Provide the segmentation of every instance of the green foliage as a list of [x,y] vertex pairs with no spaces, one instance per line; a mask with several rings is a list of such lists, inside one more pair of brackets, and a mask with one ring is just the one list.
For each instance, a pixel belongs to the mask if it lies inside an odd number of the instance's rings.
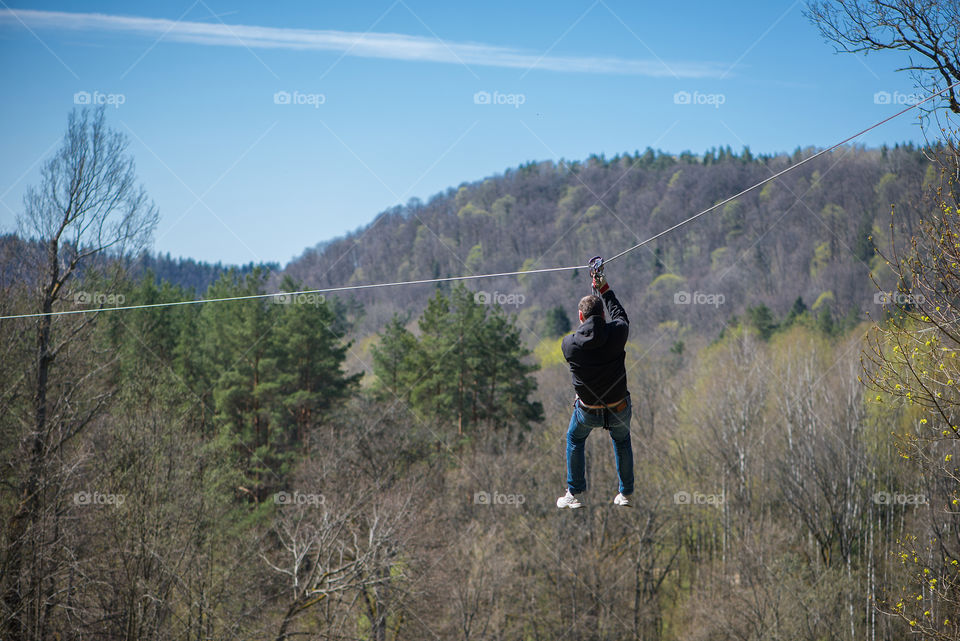
[[820,212],[820,218],[829,225],[833,226],[843,221],[846,216],[845,210],[840,206],[834,203],[827,203]]
[[519,330],[499,307],[479,304],[470,290],[461,284],[447,296],[438,290],[419,319],[420,337],[413,337],[396,317],[380,336],[380,344],[374,351],[374,371],[379,389],[407,399],[418,414],[429,417],[442,425],[456,425],[458,434],[467,434],[480,425],[500,429],[510,426],[519,431],[525,430],[532,422],[542,420],[542,406],[528,399],[537,386],[531,375],[537,366],[524,363],[530,352],[521,343]]
[[[104,330],[108,335],[119,361],[119,365],[115,373],[121,403],[132,409],[154,401],[175,402],[185,393],[181,376],[174,366],[173,358],[183,332],[190,328],[198,310],[183,306],[131,310],[124,315],[114,314],[106,319]],[[189,300],[190,294],[181,287],[164,282],[158,285],[152,272],[148,271],[138,283],[124,292],[124,305],[142,305]]]
[[605,208],[599,205],[593,205],[588,208],[583,217],[582,222],[586,224],[596,224],[602,221],[606,212]]
[[880,179],[875,188],[875,192],[879,199],[881,207],[888,208],[891,204],[896,202],[897,198],[896,192],[897,188],[897,177],[894,173],[886,172]]
[[540,334],[544,337],[551,338],[563,335],[571,331],[571,323],[567,310],[560,306],[554,306],[546,311],[543,315],[541,321],[538,326]]
[[472,202],[468,202],[465,206],[460,209],[457,214],[458,218],[463,222],[468,222],[474,219],[481,219],[489,214],[476,206]]
[[[184,386],[195,422],[229,444],[236,464],[245,473],[247,490],[258,500],[283,484],[296,451],[303,446],[311,430],[343,399],[356,390],[359,376],[346,376],[341,369],[350,343],[343,343],[342,320],[338,320],[334,307],[318,295],[304,295],[298,298],[257,299],[205,305],[196,313],[168,331],[177,334],[176,344],[166,353],[173,354],[173,365]],[[234,271],[228,272],[208,290],[207,297],[215,298],[264,294],[267,272],[256,269],[242,277]],[[288,277],[281,283],[284,291],[297,290],[297,284]]]
[[816,311],[820,310],[823,306],[827,305],[828,306],[834,302],[835,297],[832,291],[828,290],[823,292],[819,295],[817,299],[812,306],[812,311]]
[[558,214],[557,219],[557,227],[559,228],[570,224],[575,216],[584,205],[587,200],[589,193],[586,188],[581,185],[568,185],[564,195],[558,200],[556,205]]
[[807,307],[801,296],[798,296],[791,307],[786,318],[784,319],[783,326],[788,327],[792,325],[807,313]]
[[743,234],[745,226],[745,208],[743,203],[737,199],[726,204],[723,209],[721,216],[721,224],[728,244],[734,241]]
[[814,250],[814,254],[810,264],[810,273],[811,277],[815,277],[831,262],[832,254],[831,245],[828,240],[817,245]]
[[771,200],[773,196],[775,188],[775,181],[766,184],[761,190],[759,198],[761,202],[767,202]]
[[926,168],[922,184],[922,188],[925,193],[931,193],[935,190],[941,179],[943,172],[941,168],[935,163],[929,163]]
[[[324,416],[356,390],[361,374],[348,376],[342,373],[341,367],[352,344],[343,340],[346,329],[342,315],[338,313],[335,302],[329,303],[314,295],[304,295],[302,302],[295,300],[281,307],[276,328],[272,335],[276,337],[279,350],[279,369],[282,373],[278,380],[284,413],[283,420],[288,423],[292,420],[292,426],[296,431],[294,443],[303,443],[308,431],[318,418]],[[297,291],[302,287],[287,275],[281,285],[281,291]]]
[[669,180],[667,184],[667,190],[672,189],[679,185],[679,182],[683,173],[683,169],[677,169],[672,175]]
[[824,306],[817,316],[816,326],[824,335],[831,336],[838,332],[838,327],[833,318],[831,310],[829,306]]
[[686,279],[675,274],[669,273],[663,273],[654,279],[647,288],[650,294],[664,300],[672,300],[672,296],[686,284]]
[[483,262],[483,248],[482,243],[478,243],[470,249],[465,262],[466,269],[470,272],[475,272],[482,268]]
[[511,220],[513,216],[513,211],[517,204],[517,198],[509,194],[495,200],[491,207],[491,212],[495,218],[498,224],[508,224]]
[[373,359],[373,368],[376,375],[374,386],[377,391],[388,398],[399,398],[409,405],[412,401],[412,394],[420,379],[426,360],[419,341],[406,327],[401,317],[396,314],[379,335],[379,344],[372,349]]
[[853,249],[855,257],[861,261],[868,264],[875,255],[875,246],[873,242],[873,224],[872,217],[868,215],[863,215],[856,234],[856,243]]
[[716,249],[711,252],[711,270],[714,271],[726,266],[730,259],[731,253],[729,248],[724,246]]
[[763,340],[768,340],[773,333],[779,326],[773,313],[766,305],[761,303],[760,305],[746,308],[747,317],[752,328],[756,330]]
[[555,337],[553,338],[545,338],[536,345],[533,353],[535,358],[541,369],[546,369],[552,367],[561,366],[566,370],[566,362],[563,356],[561,345],[562,341],[562,337]]
[[469,201],[470,195],[469,189],[465,186],[461,186],[457,191],[454,200],[457,209],[459,210],[463,208]]
[[662,250],[659,246],[654,249],[653,256],[654,257],[653,264],[653,274],[654,278],[656,278],[663,274],[665,270],[665,266],[662,259]]
[[[527,271],[533,269],[537,262],[534,258],[526,258],[523,262],[519,270],[517,271]],[[521,274],[517,276],[517,282],[524,287],[529,287],[531,284],[530,276]]]

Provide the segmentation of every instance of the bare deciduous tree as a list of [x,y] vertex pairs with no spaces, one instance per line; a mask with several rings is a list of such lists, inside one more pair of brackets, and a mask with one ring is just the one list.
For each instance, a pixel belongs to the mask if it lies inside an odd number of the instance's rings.
[[[900,51],[908,54],[910,63],[898,70],[912,71],[918,84],[932,91],[945,88],[960,81],[960,32],[960,5],[952,1],[930,0],[834,0],[826,2],[809,2],[807,15],[819,29],[823,37],[837,46],[840,51],[854,53],[867,53],[873,51]],[[946,92],[951,112],[960,113],[955,88]]]
[[[46,622],[57,600],[63,598],[47,573],[52,564],[45,560],[44,543],[50,541],[50,529],[56,531],[60,510],[50,520],[43,514],[61,501],[64,489],[60,472],[68,467],[64,449],[105,407],[111,395],[101,377],[111,358],[88,359],[88,368],[68,374],[65,366],[72,346],[96,316],[66,320],[45,315],[36,319],[30,331],[35,337],[32,362],[26,363],[22,395],[30,399],[27,409],[15,416],[7,416],[8,429],[19,431],[14,472],[14,507],[5,520],[0,581],[0,636],[11,641],[44,637]],[[157,223],[157,210],[137,183],[133,159],[127,152],[127,138],[106,126],[104,108],[71,112],[61,149],[43,167],[39,187],[28,188],[20,224],[23,233],[45,249],[35,270],[36,311],[49,315],[64,298],[72,280],[91,277],[98,267],[120,268],[122,259],[145,248]],[[58,386],[57,398],[49,397],[53,384]]]
[[[386,623],[386,611],[374,606],[369,592],[400,579],[394,563],[397,551],[396,530],[399,519],[407,518],[406,505],[394,512],[364,505],[354,506],[352,510],[332,509],[323,506],[309,505],[286,505],[281,507],[272,531],[276,545],[269,542],[259,556],[271,569],[284,577],[289,591],[286,610],[281,619],[276,639],[281,641],[293,635],[291,627],[301,614],[330,597],[357,592],[365,599],[371,618],[371,638],[385,639],[376,629]],[[357,521],[365,521],[364,531],[359,531],[355,526]],[[371,509],[370,518],[364,518],[359,512]]]

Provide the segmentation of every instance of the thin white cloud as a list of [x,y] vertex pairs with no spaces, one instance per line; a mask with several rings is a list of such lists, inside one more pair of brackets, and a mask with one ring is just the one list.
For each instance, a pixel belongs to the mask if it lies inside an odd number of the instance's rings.
[[92,13],[80,13],[11,9],[2,9],[0,13],[0,25],[41,29],[124,33],[164,40],[213,46],[237,46],[253,48],[332,51],[358,57],[446,63],[462,63],[485,66],[571,72],[640,75],[644,76],[690,78],[720,77],[725,69],[721,64],[710,62],[670,62],[668,66],[660,61],[607,57],[543,56],[513,48],[478,43],[441,41],[434,38],[391,33],[369,33],[193,22]]

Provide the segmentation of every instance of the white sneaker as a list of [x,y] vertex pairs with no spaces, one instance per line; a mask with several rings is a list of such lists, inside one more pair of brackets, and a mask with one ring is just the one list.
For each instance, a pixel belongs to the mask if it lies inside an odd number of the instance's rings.
[[627,507],[632,507],[632,503],[629,497],[621,493],[617,493],[619,494],[614,498],[613,502],[615,505]]
[[569,508],[574,509],[583,507],[583,503],[574,495],[568,489],[565,495],[557,499],[557,507],[561,509],[564,508]]

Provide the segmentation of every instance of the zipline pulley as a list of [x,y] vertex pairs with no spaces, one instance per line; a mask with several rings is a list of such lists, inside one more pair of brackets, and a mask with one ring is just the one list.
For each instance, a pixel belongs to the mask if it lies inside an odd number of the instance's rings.
[[590,272],[591,278],[597,274],[602,274],[604,265],[603,260],[601,256],[595,256],[589,260],[588,265]]
[[[599,274],[602,280],[604,264],[602,256],[595,256],[587,262],[592,283],[596,283],[596,276]],[[590,289],[595,296],[599,296],[601,294],[593,284]]]

